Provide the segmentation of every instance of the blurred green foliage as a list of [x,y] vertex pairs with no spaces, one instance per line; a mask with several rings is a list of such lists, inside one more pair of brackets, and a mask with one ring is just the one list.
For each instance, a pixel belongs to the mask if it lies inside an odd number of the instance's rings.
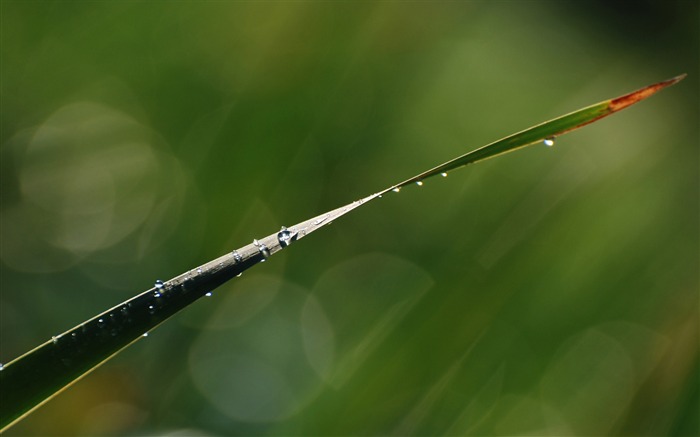
[[288,2],[1,2],[2,19],[0,360],[4,363],[58,333],[154,284],[261,236],[374,191],[497,138],[574,109],[687,71],[689,79],[644,103],[545,146],[492,160],[367,206],[224,287],[170,321],[10,430],[6,435],[668,435],[698,435],[698,251],[698,2]]

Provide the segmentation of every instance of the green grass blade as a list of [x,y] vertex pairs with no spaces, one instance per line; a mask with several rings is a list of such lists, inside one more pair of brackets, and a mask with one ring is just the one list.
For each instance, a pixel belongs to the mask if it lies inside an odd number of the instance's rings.
[[685,78],[687,74],[683,74],[670,79],[654,84],[622,96],[597,103],[527,129],[467,153],[404,181],[387,189],[399,189],[407,185],[418,182],[437,175],[443,174],[461,167],[513,151],[548,140],[553,140],[557,137],[596,121],[621,110],[650,96],[664,88],[672,85]]
[[41,345],[0,368],[0,429],[4,430],[69,386],[121,350],[137,340],[171,316],[220,285],[279,251],[356,208],[392,190],[397,191],[402,187],[477,162],[553,138],[591,123],[648,97],[656,92],[681,80],[685,74],[620,97],[595,104],[512,135],[461,156],[374,194],[272,234],[163,283],[158,283],[152,288],[114,307]]

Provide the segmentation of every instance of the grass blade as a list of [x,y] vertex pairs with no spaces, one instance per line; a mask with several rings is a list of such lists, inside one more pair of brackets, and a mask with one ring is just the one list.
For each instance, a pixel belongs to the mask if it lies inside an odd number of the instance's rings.
[[495,142],[474,150],[406,180],[390,188],[395,189],[441,174],[487,159],[545,141],[553,141],[557,137],[603,118],[649,97],[655,93],[684,79],[687,74],[683,74],[670,79],[650,85],[622,96],[597,103],[551,120],[506,137]]
[[681,81],[686,75],[681,75],[622,96],[595,104],[522,131],[463,155],[374,194],[272,234],[165,282],[158,282],[150,289],[108,310],[39,346],[0,368],[0,384],[2,388],[0,403],[0,429],[4,430],[41,405],[177,312],[252,266],[264,261],[270,256],[356,208],[391,191],[397,191],[409,184],[422,184],[423,180],[490,158],[554,138],[598,120],[646,98],[660,90]]

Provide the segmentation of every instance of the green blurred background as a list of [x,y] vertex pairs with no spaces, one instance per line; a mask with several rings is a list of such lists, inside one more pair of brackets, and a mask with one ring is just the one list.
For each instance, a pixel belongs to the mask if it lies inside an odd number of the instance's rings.
[[9,431],[7,435],[698,435],[699,349],[698,2],[650,1],[632,2],[499,1],[495,2],[2,2],[1,239],[1,362],[7,361],[138,292],[262,236],[371,193],[481,145],[550,118],[687,71],[689,78],[636,107],[559,139],[555,148],[537,147],[479,164],[367,205],[215,291],[88,376]]

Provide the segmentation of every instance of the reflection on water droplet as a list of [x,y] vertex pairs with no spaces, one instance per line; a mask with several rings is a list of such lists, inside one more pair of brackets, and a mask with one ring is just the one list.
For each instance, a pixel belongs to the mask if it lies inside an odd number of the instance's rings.
[[287,228],[283,226],[280,231],[277,235],[278,240],[281,247],[284,248],[290,245],[292,241],[292,233]]
[[440,173],[442,177],[447,177],[448,173],[447,175],[447,172],[443,172],[441,173]]
[[211,297],[213,293],[212,292],[208,292],[206,293],[205,294],[206,297]]
[[164,285],[163,281],[161,280],[156,280],[154,285],[156,289],[162,289]]
[[125,316],[128,315],[128,308],[127,306],[123,306],[121,309],[121,314]]
[[233,254],[233,257],[236,263],[240,263],[242,260],[242,256],[236,251],[238,250],[234,250],[232,254]]
[[0,363],[0,370],[1,372],[4,368],[4,364]]
[[153,305],[149,305],[148,309],[150,314],[154,314],[156,311],[154,306]]
[[422,186],[423,184],[423,182],[419,180],[415,182],[417,184],[415,185]]
[[242,276],[242,273],[240,273],[235,276],[240,277]]
[[54,336],[52,336],[52,342],[55,344],[59,343],[58,342],[58,337]]
[[153,294],[153,295],[155,298],[159,298],[161,295],[159,291],[155,291]]
[[197,268],[197,273],[200,274],[202,273],[202,269],[201,268]]
[[142,337],[148,337],[149,333],[147,332],[146,332],[142,334]]
[[550,147],[554,145],[555,144],[555,140],[554,137],[550,137],[545,139],[544,139],[543,143],[547,146]]
[[400,192],[401,187],[400,189],[400,187],[396,187],[391,190],[396,193]]
[[98,327],[102,328],[103,327],[105,323],[103,319],[101,317],[99,320],[98,318],[97,324],[98,322]]

